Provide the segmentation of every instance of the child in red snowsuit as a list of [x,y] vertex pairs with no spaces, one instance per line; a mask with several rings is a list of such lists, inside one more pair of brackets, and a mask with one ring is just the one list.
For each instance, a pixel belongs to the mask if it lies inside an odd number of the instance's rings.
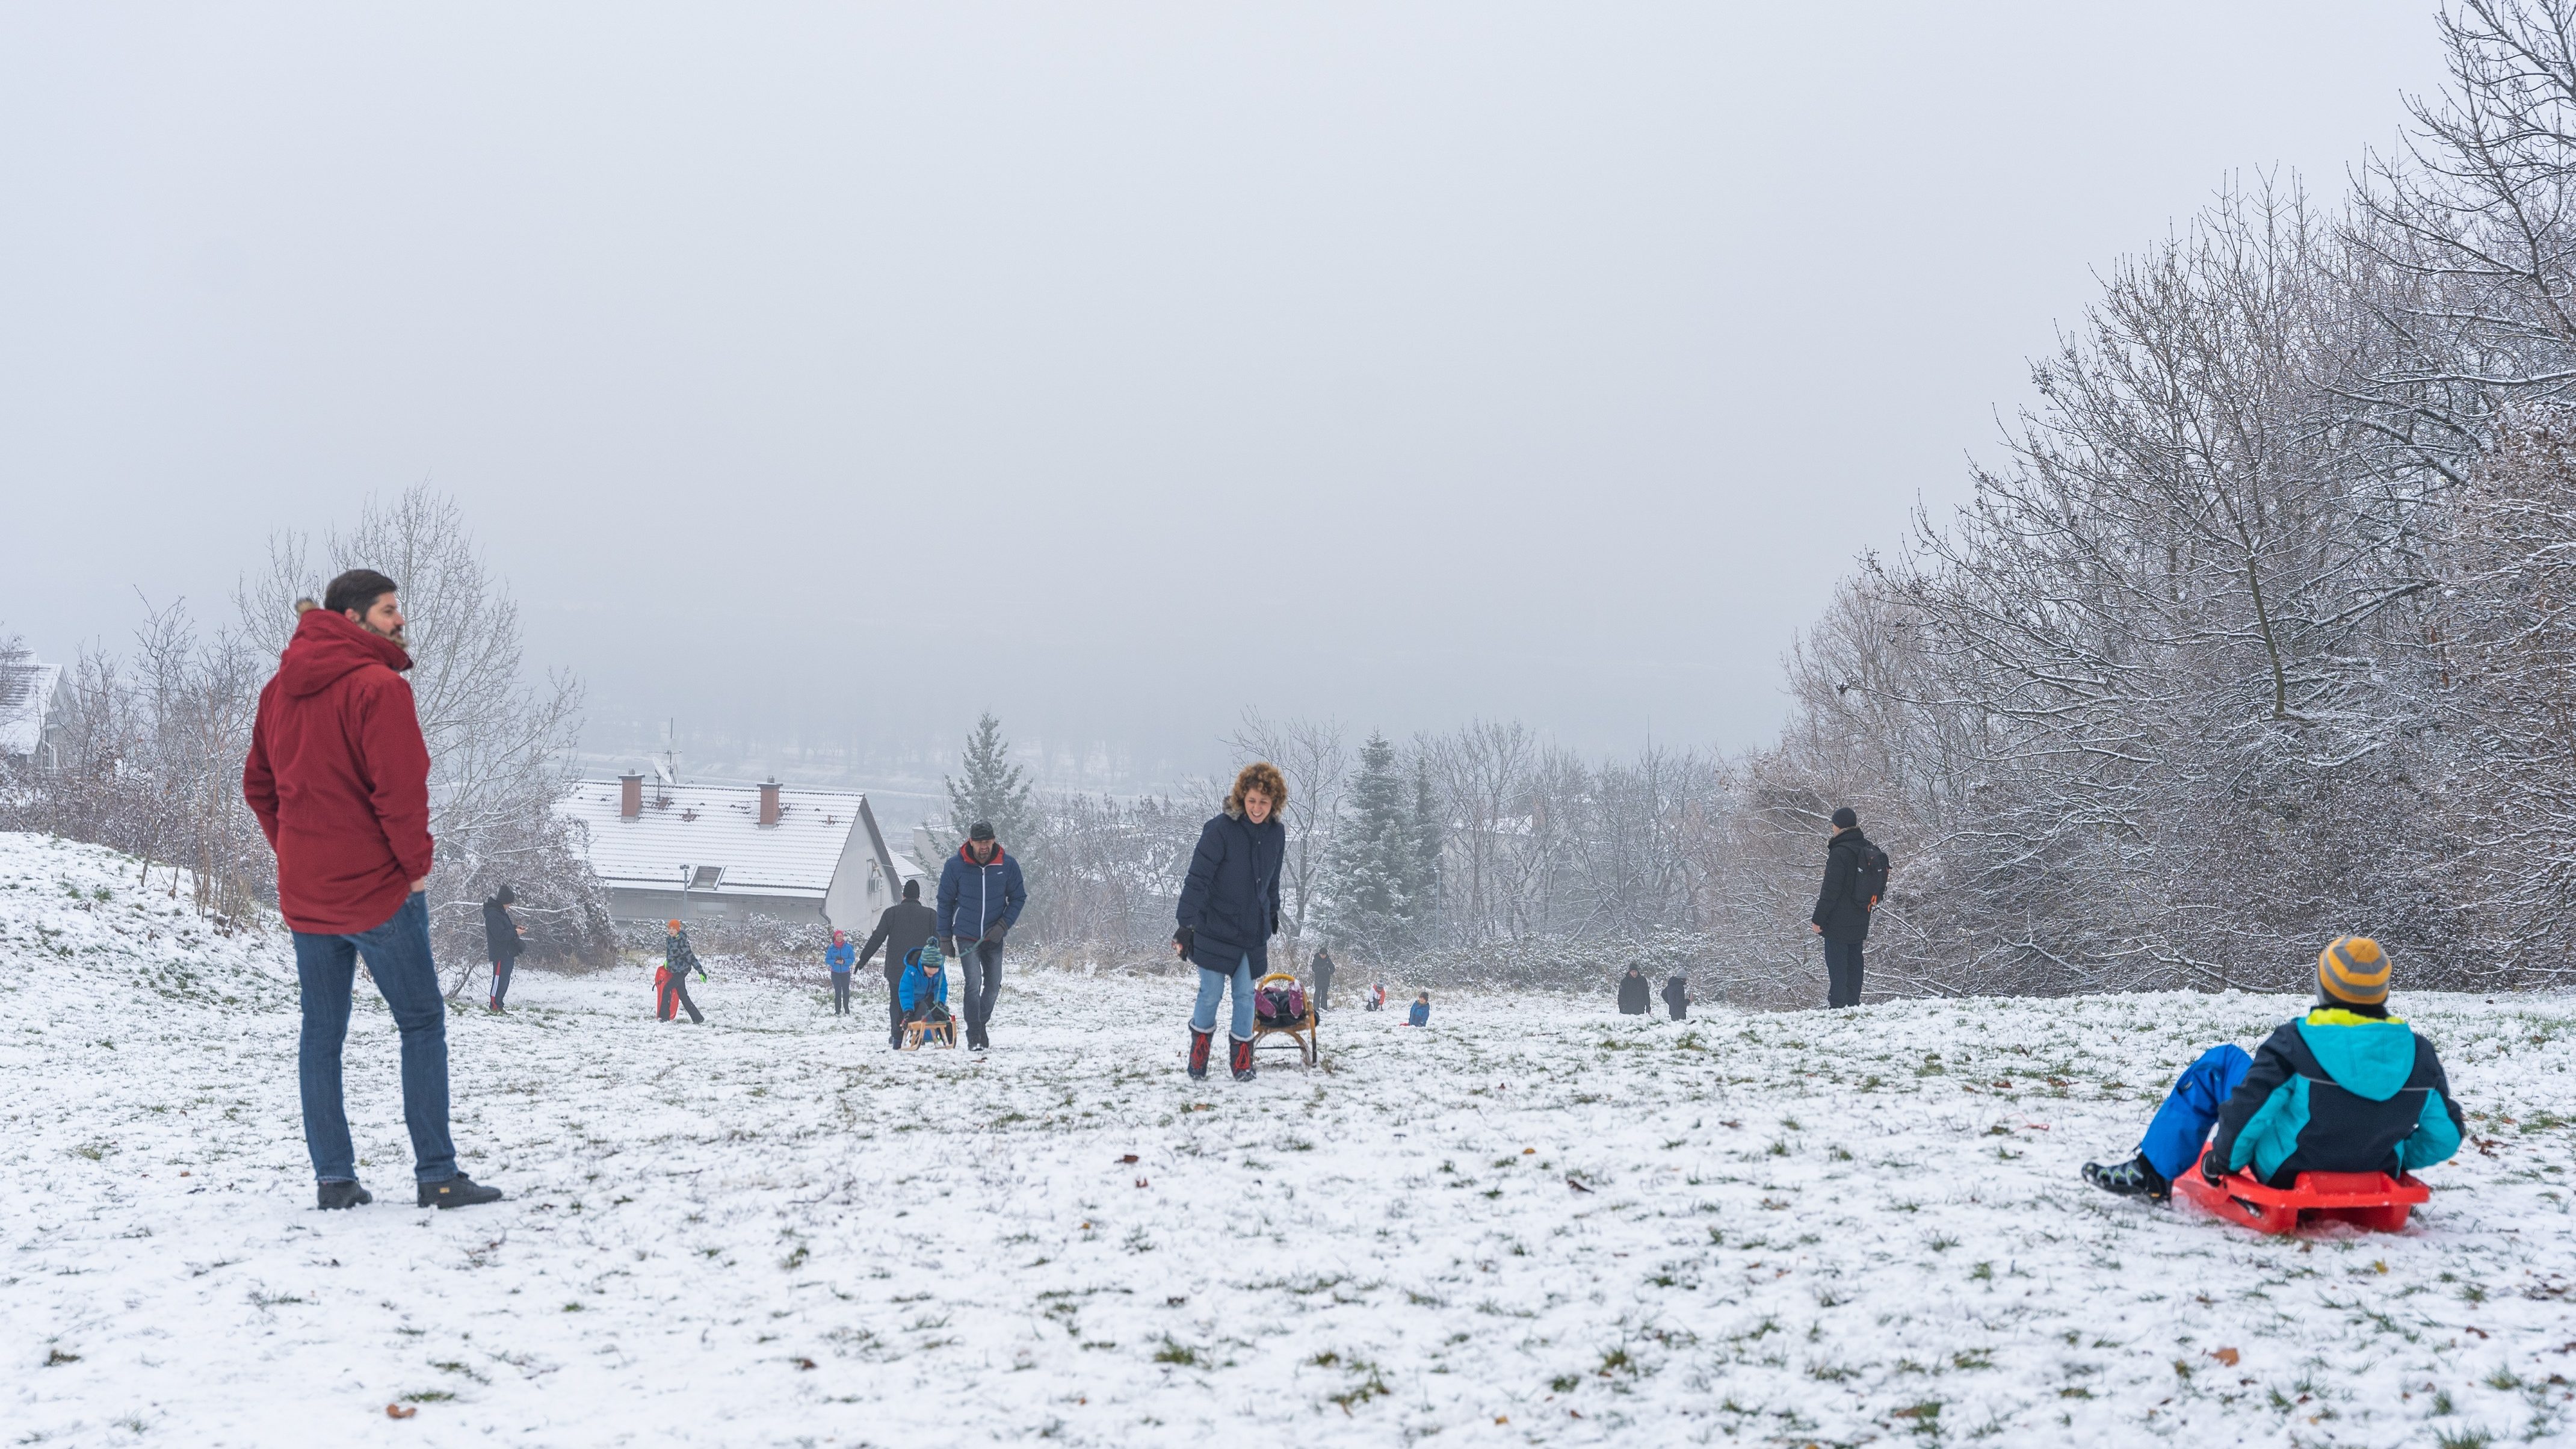
[[689,996],[686,987],[686,976],[692,970],[697,971],[701,980],[705,979],[705,972],[695,956],[680,921],[672,920],[667,923],[666,958],[664,966],[657,970],[654,980],[657,999],[657,1020],[674,1020],[678,1010],[685,1009],[693,1024],[703,1024],[704,1017]]

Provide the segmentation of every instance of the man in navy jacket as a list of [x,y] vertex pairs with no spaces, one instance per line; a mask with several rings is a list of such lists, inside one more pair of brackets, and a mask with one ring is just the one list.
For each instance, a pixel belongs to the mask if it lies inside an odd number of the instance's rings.
[[988,1021],[997,998],[1004,939],[1027,902],[1019,863],[1005,854],[988,822],[973,823],[966,842],[944,865],[938,890],[937,929],[945,954],[959,958],[964,972],[962,1009],[970,1050],[989,1050]]

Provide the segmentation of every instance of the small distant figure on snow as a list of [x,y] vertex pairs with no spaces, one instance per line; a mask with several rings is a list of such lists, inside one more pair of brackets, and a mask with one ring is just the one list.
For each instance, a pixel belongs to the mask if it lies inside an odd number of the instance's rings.
[[503,1012],[516,957],[522,952],[524,930],[517,925],[507,908],[516,900],[510,885],[504,884],[483,905],[483,917],[487,943],[487,958],[492,964],[492,986],[488,1008],[493,1013]]
[[1650,1009],[1650,984],[1639,966],[1632,962],[1628,966],[1618,985],[1618,1008],[1622,1014],[1647,1015]]
[[2244,1171],[2269,1188],[2292,1188],[2300,1172],[2406,1173],[2447,1160],[2464,1140],[2464,1121],[2432,1044],[2386,1010],[2392,963],[2372,938],[2345,936],[2330,943],[2319,958],[2316,1008],[2274,1030],[2251,1056],[2233,1043],[2210,1047],[2185,1069],[2151,1121],[2133,1159],[2113,1165],[2085,1164],[2084,1180],[2117,1195],[2169,1201],[2172,1181],[2197,1166],[2207,1181],[2219,1185],[2231,1171]]
[[656,974],[657,1020],[675,1021],[678,1010],[685,1009],[692,1024],[703,1024],[704,1018],[687,992],[686,977],[690,971],[696,971],[703,982],[707,975],[691,947],[682,921],[675,919],[667,921],[666,961]]
[[1319,947],[1312,960],[1310,970],[1315,1010],[1319,1013],[1327,1009],[1329,1002],[1329,991],[1336,967],[1329,953],[1328,947]]
[[1861,833],[1855,811],[1847,806],[1834,810],[1825,874],[1810,924],[1823,940],[1829,980],[1829,1008],[1851,1008],[1861,1004],[1863,949],[1873,913],[1887,886],[1889,857]]
[[850,976],[855,962],[856,951],[848,942],[844,932],[836,929],[831,932],[831,940],[825,954],[834,997],[834,1015],[846,1015],[849,1011]]
[[1430,1011],[1430,995],[1426,989],[1418,994],[1408,1013],[1408,1025],[1414,1027],[1426,1027],[1429,1019]]
[[1387,990],[1382,982],[1374,983],[1365,1001],[1364,1010],[1372,1012],[1383,1011],[1387,998]]
[[1686,1018],[1689,999],[1686,976],[1676,972],[1666,982],[1661,994],[1672,1020],[1682,1020]]

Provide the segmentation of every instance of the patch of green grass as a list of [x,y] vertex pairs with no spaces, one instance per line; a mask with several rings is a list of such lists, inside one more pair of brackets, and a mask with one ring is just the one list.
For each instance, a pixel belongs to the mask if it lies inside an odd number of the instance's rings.
[[1186,1367],[1197,1367],[1202,1361],[1196,1350],[1167,1336],[1152,1357],[1154,1362]]

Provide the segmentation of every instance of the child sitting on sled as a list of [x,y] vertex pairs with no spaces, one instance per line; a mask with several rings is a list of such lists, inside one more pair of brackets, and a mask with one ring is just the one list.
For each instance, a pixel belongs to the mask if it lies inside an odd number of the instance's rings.
[[949,1023],[944,958],[937,942],[933,940],[907,953],[899,986],[899,1000],[906,1023],[919,1022],[939,1026]]
[[2231,1043],[2212,1047],[2186,1068],[2151,1121],[2134,1159],[2114,1165],[2085,1164],[2084,1180],[2113,1194],[2168,1201],[2173,1179],[2199,1165],[2208,1181],[2219,1184],[2230,1171],[2242,1170],[2269,1187],[2292,1188],[2301,1172],[2408,1172],[2447,1160],[2463,1140],[2464,1122],[2432,1045],[2386,1011],[2391,961],[2371,938],[2345,936],[2329,944],[2318,960],[2319,998],[2314,1010],[2275,1029],[2252,1056]]
[[1427,1027],[1430,1011],[1430,996],[1427,990],[1419,993],[1408,1014],[1408,1025],[1414,1027]]

